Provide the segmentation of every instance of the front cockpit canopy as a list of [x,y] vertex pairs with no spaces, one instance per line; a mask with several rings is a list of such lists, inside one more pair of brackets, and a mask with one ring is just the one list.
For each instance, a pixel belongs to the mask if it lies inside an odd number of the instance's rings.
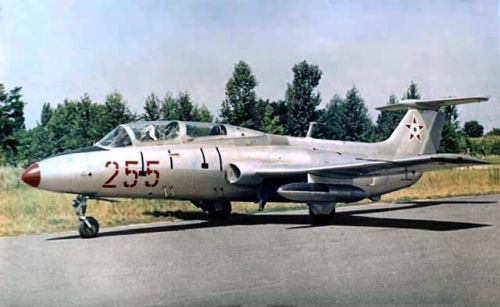
[[118,127],[114,129],[104,137],[98,142],[95,144],[102,147],[124,147],[132,145],[132,143],[128,133],[124,127],[120,126],[118,126]]
[[179,143],[196,140],[202,138],[207,138],[211,137],[217,139],[224,137],[235,137],[261,135],[261,132],[249,129],[218,123],[192,122],[174,121],[140,121],[121,125],[117,127],[95,144],[98,146],[108,148],[132,146],[139,146],[166,143]]

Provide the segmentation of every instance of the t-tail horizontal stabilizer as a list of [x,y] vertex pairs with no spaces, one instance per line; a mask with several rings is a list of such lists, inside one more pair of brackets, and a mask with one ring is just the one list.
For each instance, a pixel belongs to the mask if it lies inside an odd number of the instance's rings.
[[489,97],[465,97],[461,98],[447,98],[432,100],[424,100],[412,99],[402,100],[398,103],[384,106],[376,108],[377,110],[382,111],[390,111],[411,109],[430,110],[437,110],[441,107],[445,106],[462,104],[473,103],[477,103],[489,100]]

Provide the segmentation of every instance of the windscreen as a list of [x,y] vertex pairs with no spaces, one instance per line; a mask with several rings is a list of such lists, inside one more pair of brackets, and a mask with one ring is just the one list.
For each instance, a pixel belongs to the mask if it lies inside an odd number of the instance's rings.
[[132,143],[130,137],[127,132],[123,127],[119,126],[113,130],[109,133],[96,144],[101,146],[108,147],[124,147],[132,145]]

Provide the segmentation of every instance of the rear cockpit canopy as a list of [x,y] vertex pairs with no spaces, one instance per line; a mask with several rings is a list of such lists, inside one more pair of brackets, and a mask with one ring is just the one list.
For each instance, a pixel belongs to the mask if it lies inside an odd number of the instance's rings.
[[107,148],[111,148],[133,146],[144,146],[168,143],[180,143],[204,140],[215,140],[223,138],[231,138],[262,135],[263,133],[258,131],[230,125],[217,123],[194,122],[174,121],[139,121],[120,125],[114,129],[99,141],[96,146]]

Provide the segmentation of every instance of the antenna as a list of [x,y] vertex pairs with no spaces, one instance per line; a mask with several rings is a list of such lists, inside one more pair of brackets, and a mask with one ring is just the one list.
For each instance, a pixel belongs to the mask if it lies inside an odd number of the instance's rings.
[[314,126],[318,123],[314,122],[311,122],[310,121],[309,126],[306,137],[309,138],[313,137],[312,136],[312,132],[313,134]]

